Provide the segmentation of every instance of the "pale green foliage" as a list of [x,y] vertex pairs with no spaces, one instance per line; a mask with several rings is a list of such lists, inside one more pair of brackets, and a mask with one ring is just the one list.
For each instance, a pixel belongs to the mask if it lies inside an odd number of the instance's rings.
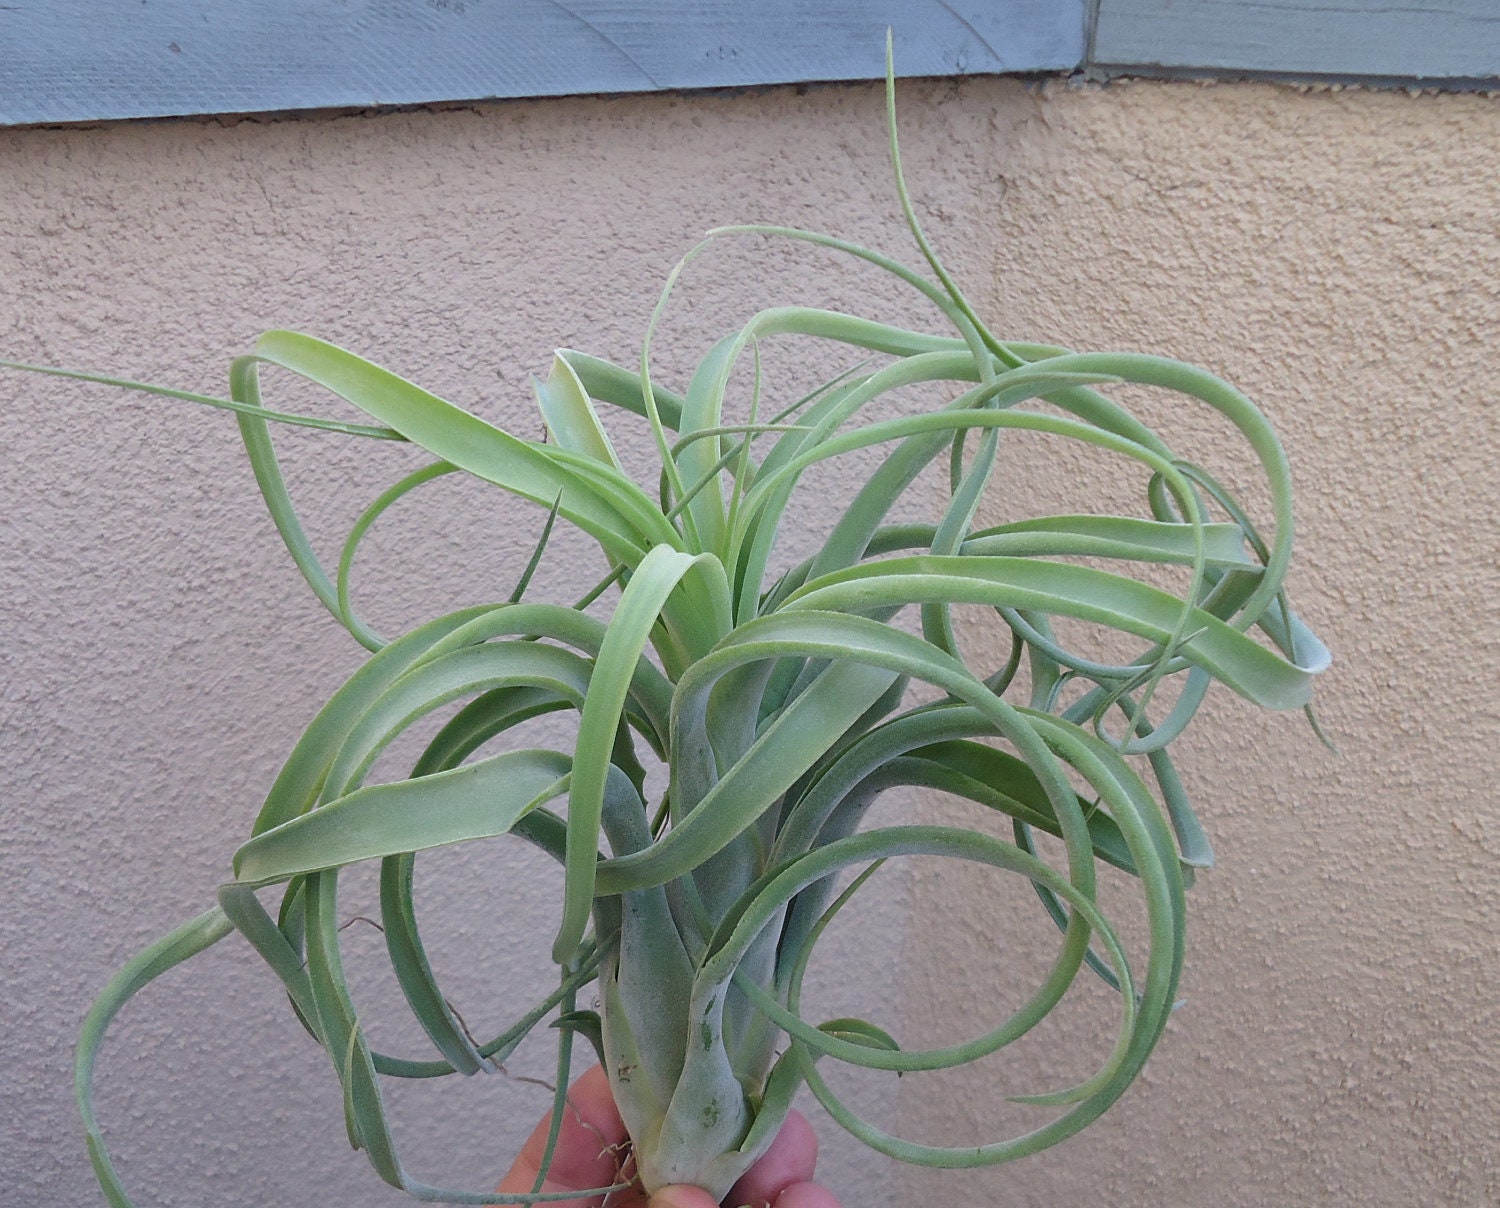
[[[804,1081],[839,1122],[879,1150],[916,1163],[971,1166],[1029,1154],[1073,1134],[1114,1102],[1145,1063],[1172,1009],[1183,955],[1184,887],[1209,850],[1166,754],[1213,680],[1270,709],[1302,708],[1326,655],[1283,601],[1293,528],[1287,462],[1265,419],[1242,395],[1204,371],[1149,355],[1080,353],[995,339],[947,277],[911,220],[939,284],[868,250],[802,231],[740,227],[713,234],[796,238],[859,257],[907,282],[944,313],[955,335],[930,335],[809,308],[771,308],[714,345],[682,394],[651,378],[647,345],[639,373],[565,350],[536,390],[551,442],[518,439],[353,354],[306,335],[271,331],[231,371],[232,406],[275,522],[314,592],[374,657],[317,714],[272,787],[215,908],[130,962],[87,1018],[77,1085],[95,1167],[112,1204],[128,1204],[93,1122],[90,1080],[101,1035],[122,1002],[157,974],[237,930],[274,970],[344,1087],[349,1134],[384,1178],[422,1198],[481,1204],[494,1196],[417,1185],[401,1168],[382,1107],[380,1079],[482,1071],[549,1019],[559,1018],[559,1095],[567,1081],[571,1032],[593,1038],[608,1066],[646,1186],[695,1180],[721,1195],[772,1137]],[[983,863],[1031,881],[1062,932],[1055,963],[1022,1008],[983,1036],[945,1049],[906,1051],[874,1023],[848,1019],[812,1024],[798,1014],[803,971],[827,920],[867,879],[838,894],[839,873],[914,853]],[[386,645],[351,611],[347,580],[358,540],[388,505],[432,476],[470,473],[591,536],[618,591],[606,621],[576,605],[513,600],[445,615]],[[449,1007],[424,953],[411,898],[414,852],[513,833],[551,853],[566,870],[555,987],[505,1034],[477,1044]],[[820,1057],[901,1072],[967,1063],[1017,1040],[1049,1014],[1087,963],[1119,992],[1118,1038],[1103,1065],[1080,1085],[1025,1100],[1051,1111],[1031,1132],[987,1145],[944,1148],[899,1141],[853,1115],[819,1075]],[[267,422],[313,422],[262,409],[258,375],[268,365],[321,385],[371,417],[343,432],[417,443],[437,460],[385,493],[359,521],[334,572],[319,563],[284,490]],[[1144,516],[1054,515],[976,528],[976,514],[1009,430],[1077,441],[1139,468]],[[371,1051],[341,968],[336,890],[342,867],[381,860],[382,921],[394,973],[436,1052],[420,1061]],[[1228,419],[1264,476],[1273,536],[1264,540],[1229,494],[1099,388],[1139,382],[1196,398]],[[812,560],[772,576],[776,536],[805,472],[838,455],[875,447],[883,457]],[[817,338],[826,349],[827,379],[769,421],[751,404],[748,423],[725,418],[735,367],[781,335]],[[878,793],[903,783],[945,790],[1011,819],[1014,842],[937,825],[860,829]],[[1132,958],[1095,901],[1098,861],[1135,875],[1147,924],[1146,952]],[[602,414],[648,425],[663,460],[660,498],[623,473]],[[414,722],[446,706],[452,712],[406,780],[365,783],[377,755]],[[973,666],[955,644],[949,610],[957,604],[986,606],[1011,657],[1004,666]],[[932,525],[890,522],[890,504],[941,458],[952,458],[948,504]],[[1136,657],[1107,666],[1071,653],[1053,636],[1055,618],[1074,618],[1130,635]],[[579,714],[573,750],[519,749],[506,741],[520,722],[563,709]],[[920,414],[872,422],[866,410],[890,391],[922,385],[957,396]],[[1093,563],[1185,567],[1181,596]],[[649,802],[641,745],[668,767],[666,796]],[[1152,717],[1153,692],[1167,676],[1184,680],[1165,716]],[[1037,855],[1034,831],[1060,838],[1060,868]],[[252,890],[279,886],[281,909],[272,919]],[[919,614],[921,636],[889,623],[909,609]],[[574,1002],[594,982],[599,1015]]]

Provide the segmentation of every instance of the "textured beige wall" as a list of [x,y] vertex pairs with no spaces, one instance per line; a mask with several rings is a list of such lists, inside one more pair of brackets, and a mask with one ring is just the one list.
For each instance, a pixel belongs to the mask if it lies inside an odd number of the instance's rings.
[[[1001,149],[1000,248],[992,313],[1003,328],[1051,332],[1079,347],[1151,348],[1206,365],[1241,385],[1269,411],[1290,449],[1299,490],[1299,557],[1292,598],[1334,650],[1336,662],[1320,683],[1318,712],[1339,754],[1322,751],[1296,717],[1264,715],[1221,695],[1183,743],[1190,782],[1220,863],[1188,897],[1193,914],[1181,1009],[1136,1092],[1059,1156],[977,1176],[943,1176],[957,1202],[982,1202],[998,1187],[1021,1206],[1096,1199],[1123,1204],[1480,1204],[1500,1201],[1500,983],[1493,957],[1500,874],[1500,811],[1494,789],[1500,721],[1493,685],[1500,660],[1499,415],[1491,389],[1500,319],[1500,107],[1490,98],[1141,83],[1095,91],[1051,91],[1022,135]],[[974,1083],[971,1094],[936,1104],[925,1123],[977,1129],[999,1094]],[[966,940],[934,946],[927,935],[911,949],[951,974]],[[932,890],[933,905],[962,909],[961,881]],[[1018,1089],[1057,1085],[1042,1063]],[[1211,428],[1186,447],[1214,453]]]
[[[1283,427],[1302,491],[1296,599],[1339,657],[1321,687],[1321,716],[1340,753],[1320,749],[1299,721],[1217,699],[1185,746],[1184,763],[1221,861],[1196,889],[1183,1007],[1142,1083],[1090,1132],[1049,1155],[978,1174],[908,1173],[864,1160],[827,1125],[831,1177],[854,1203],[1477,1204],[1500,1199],[1499,979],[1493,959],[1500,828],[1491,794],[1496,758],[1497,423],[1487,384],[1500,310],[1500,110],[1491,98],[1152,84],[1032,92],[1008,81],[908,88],[909,167],[938,241],[1004,334],[1161,351],[1201,362],[1246,387]],[[387,116],[0,133],[0,344],[6,354],[218,390],[226,359],[267,325],[302,327],[367,352],[453,399],[529,430],[525,379],[562,343],[629,357],[666,268],[703,228],[739,217],[804,223],[903,250],[882,158],[878,91],[856,87],[725,97],[566,101]],[[71,1042],[89,994],[126,954],[205,905],[280,755],[319,700],[359,661],[287,566],[224,419],[92,388],[5,376],[0,382],[4,775],[0,1181],[23,1205],[93,1202],[67,1092]],[[279,1008],[270,980],[218,951],[128,1011],[104,1062],[101,1109],[145,1204],[396,1203],[344,1146],[331,1080]],[[903,1035],[964,1032],[1035,954],[984,881],[916,867],[866,934],[878,973],[834,963],[829,982],[879,993],[908,898],[919,913],[905,941]],[[445,486],[390,526],[375,573],[403,584],[379,618],[393,628],[445,602],[506,589],[527,543],[510,510]],[[1065,1021],[1055,1048],[935,1089],[911,1077],[881,1099],[908,1136],[981,1140],[1015,1114],[1003,1095],[1048,1088],[1089,1041],[1082,1018]],[[728,298],[690,282],[663,360],[680,366],[705,335],[784,286],[808,300],[897,316],[899,300],[866,276],[781,251],[760,271],[727,254]],[[461,862],[430,862],[440,957],[469,1001],[486,1001],[538,968],[535,948],[489,940],[485,915],[507,911],[544,936],[551,919],[504,894],[508,855],[466,913]],[[419,1174],[481,1180],[494,1170],[538,1100],[526,1084],[493,1080],[455,1091],[467,1134],[455,1161],[444,1159],[426,1088],[397,1101]],[[295,486],[329,513],[325,539],[397,471],[334,439],[288,441]],[[1012,489],[1066,496],[1067,482],[1021,469]],[[1188,443],[1214,452],[1214,430],[1191,419]],[[439,572],[457,584],[447,597],[422,587]]]

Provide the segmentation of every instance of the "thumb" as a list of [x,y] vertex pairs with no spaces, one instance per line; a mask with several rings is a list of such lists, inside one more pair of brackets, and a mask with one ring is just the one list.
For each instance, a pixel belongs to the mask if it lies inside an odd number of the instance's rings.
[[650,1197],[647,1208],[720,1208],[708,1193],[701,1188],[687,1185],[671,1185],[660,1189]]

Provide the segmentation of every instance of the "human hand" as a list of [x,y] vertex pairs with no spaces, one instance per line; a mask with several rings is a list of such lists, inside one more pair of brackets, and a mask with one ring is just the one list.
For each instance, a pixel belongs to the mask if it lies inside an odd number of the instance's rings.
[[[554,1193],[609,1185],[620,1181],[620,1170],[628,1148],[628,1136],[602,1068],[594,1067],[574,1084],[568,1094],[569,1111],[562,1124],[549,1174],[541,1190]],[[793,1110],[767,1152],[738,1181],[724,1202],[729,1208],[842,1208],[831,1191],[811,1181],[817,1157],[817,1139],[810,1125],[801,1114]],[[648,1198],[638,1186],[605,1197],[593,1196],[551,1202],[547,1208],[718,1208],[707,1192],[695,1186],[668,1186]],[[498,1192],[531,1193],[544,1151],[551,1120],[549,1112],[530,1136],[511,1169],[499,1185]]]

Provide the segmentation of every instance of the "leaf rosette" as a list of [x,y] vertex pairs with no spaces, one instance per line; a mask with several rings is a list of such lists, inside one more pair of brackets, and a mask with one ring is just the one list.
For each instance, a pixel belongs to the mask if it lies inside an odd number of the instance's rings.
[[[316,715],[277,776],[214,908],[139,955],[110,983],[85,1022],[76,1081],[95,1169],[111,1203],[129,1204],[93,1116],[92,1071],[105,1029],[124,1001],[161,973],[236,931],[264,958],[342,1083],[349,1136],[385,1180],[424,1200],[491,1204],[495,1193],[428,1187],[402,1168],[382,1098],[382,1080],[483,1072],[550,1021],[557,1030],[559,1110],[576,1033],[596,1045],[631,1136],[635,1176],[648,1188],[690,1181],[721,1197],[769,1143],[804,1084],[841,1125],[881,1152],[918,1163],[964,1167],[1016,1158],[1060,1141],[1102,1114],[1128,1087],[1159,1040],[1175,999],[1184,953],[1185,889],[1212,855],[1168,754],[1214,681],[1269,709],[1305,708],[1326,653],[1285,602],[1293,529],[1289,466],[1270,424],[1244,396],[1206,371],[1164,358],[1000,341],[981,321],[921,235],[900,174],[892,107],[892,150],[903,207],[935,281],[874,251],[812,232],[774,227],[726,227],[709,238],[788,238],[858,258],[911,287],[946,318],[950,334],[929,334],[824,310],[786,305],[763,311],[713,345],[681,393],[653,376],[649,330],[638,369],[564,349],[535,391],[550,440],[520,439],[354,354],[304,334],[273,330],[232,365],[230,398],[221,400],[95,377],[234,410],[258,482],[285,543],[315,594],[372,656]],[[881,862],[911,855],[977,862],[1030,882],[1060,931],[1057,952],[1043,979],[1010,1017],[962,1044],[911,1050],[869,1020],[804,1018],[801,989],[814,944]],[[502,1034],[480,1041],[463,1026],[427,959],[412,897],[418,852],[514,834],[555,858],[564,873],[553,985]],[[1119,993],[1116,1036],[1100,1067],[1074,1087],[1024,1100],[1052,1113],[1038,1128],[987,1144],[943,1147],[897,1139],[852,1112],[821,1074],[824,1060],[899,1072],[950,1068],[1004,1049],[1040,1025],[1085,969]],[[360,541],[389,506],[428,481],[459,471],[546,511],[543,539],[510,599],[451,612],[387,643],[352,609],[349,579]],[[285,486],[270,430],[288,422],[421,446],[434,460],[385,491],[355,524],[337,567],[319,561]],[[981,502],[1016,433],[1073,443],[1138,473],[1142,515],[1056,514],[981,523]],[[417,1060],[372,1049],[344,973],[337,901],[341,870],[379,861],[381,922],[392,971],[433,1052]],[[1234,495],[1107,391],[1117,383],[1171,390],[1222,415],[1258,471],[1271,517],[1265,534]],[[778,539],[813,470],[860,451],[879,457],[856,491],[835,506],[828,537],[813,557],[777,570]],[[596,590],[575,604],[533,602],[526,591],[554,525],[572,526],[597,544],[607,573]],[[953,826],[864,826],[880,794],[906,786],[943,791],[1009,822],[1010,839]],[[787,337],[818,342],[828,372],[790,404],[766,416],[759,371],[762,346]],[[259,379],[267,366],[298,376],[359,408],[368,422],[338,423],[266,408]],[[1101,865],[1132,877],[1145,917],[1144,953],[1131,951],[1098,902]],[[645,425],[660,456],[660,489],[651,493],[623,471],[604,418]],[[955,638],[954,608],[984,610],[1010,657],[979,666]],[[380,753],[429,717],[443,719],[406,778],[369,781]],[[947,459],[945,503],[931,524],[894,520],[893,503]],[[519,745],[523,723],[555,712],[577,715],[570,750]],[[1129,654],[1111,663],[1071,648],[1061,632],[1080,624],[1111,633]],[[890,419],[889,395],[918,389],[947,401]],[[1177,573],[1178,591],[1153,585],[1159,568]],[[667,769],[653,800],[645,762]],[[261,902],[268,886],[281,895],[274,916]]]

